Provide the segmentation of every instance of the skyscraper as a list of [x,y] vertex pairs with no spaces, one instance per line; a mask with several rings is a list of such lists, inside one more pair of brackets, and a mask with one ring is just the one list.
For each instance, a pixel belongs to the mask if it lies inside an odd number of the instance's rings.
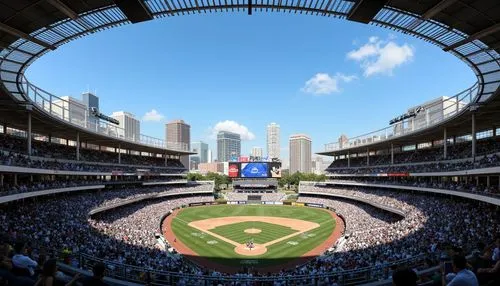
[[227,131],[220,131],[217,135],[217,160],[220,162],[227,162],[232,160],[232,158],[236,158],[240,157],[241,153],[241,135]]
[[259,161],[263,156],[263,148],[261,147],[253,147],[252,149],[251,156],[255,158],[259,158]]
[[298,172],[307,173],[311,173],[311,168],[312,162],[311,157],[312,149],[311,145],[312,141],[307,135],[301,134],[290,135],[289,142],[289,148],[290,152],[289,156],[290,164],[289,166],[290,170],[290,174]]
[[82,101],[86,108],[88,114],[88,118],[89,128],[96,130],[98,126],[99,119],[92,114],[92,113],[88,111],[92,108],[97,108],[95,109],[99,110],[99,99],[95,94],[88,92],[81,94]]
[[[174,120],[166,123],[166,144],[167,148],[172,149],[184,151],[190,151],[190,126],[182,120]],[[184,166],[189,169],[189,155],[184,155],[186,156],[181,156],[181,161]]]
[[124,130],[118,130],[118,136],[128,140],[136,141],[140,141],[140,121],[136,119],[134,115],[131,113],[123,111],[113,112],[111,117],[119,121],[120,124],[118,126]]
[[269,160],[273,159],[274,158],[280,158],[280,127],[277,123],[272,123],[267,126],[267,155]]
[[197,142],[193,142],[191,145],[191,151],[197,153],[196,155],[192,155],[191,158],[192,160],[194,157],[198,157],[197,161],[199,162],[197,163],[207,163],[208,161],[208,144],[201,141]]

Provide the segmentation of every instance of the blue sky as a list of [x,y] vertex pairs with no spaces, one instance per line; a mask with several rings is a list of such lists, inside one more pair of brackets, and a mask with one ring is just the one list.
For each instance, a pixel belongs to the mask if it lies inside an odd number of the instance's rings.
[[108,114],[121,110],[129,111],[141,119],[141,133],[164,139],[164,123],[173,119],[183,119],[191,125],[191,136],[193,141],[203,140],[209,143],[212,150],[217,150],[212,134],[218,129],[230,129],[241,133],[246,140],[242,143],[242,153],[248,154],[252,146],[265,146],[265,128],[268,123],[275,122],[281,125],[281,141],[283,157],[288,157],[288,137],[295,133],[306,133],[313,139],[313,152],[324,150],[323,144],[336,140],[342,132],[352,137],[387,126],[389,120],[410,107],[440,96],[452,95],[472,85],[475,81],[474,75],[465,64],[431,44],[387,29],[337,19],[293,14],[259,13],[249,16],[243,13],[212,13],[168,18],[111,29],[74,41],[39,59],[28,69],[27,76],[35,84],[57,95],[78,97],[89,88],[99,96],[101,111]]

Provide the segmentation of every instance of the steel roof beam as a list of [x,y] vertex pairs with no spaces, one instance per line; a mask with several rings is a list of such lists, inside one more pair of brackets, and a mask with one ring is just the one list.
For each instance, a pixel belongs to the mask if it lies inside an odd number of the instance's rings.
[[1,30],[15,36],[19,37],[37,44],[51,50],[55,50],[57,48],[56,47],[52,45],[40,40],[25,33],[12,27],[0,22],[0,30]]
[[131,23],[135,23],[152,20],[153,16],[150,10],[145,4],[143,0],[112,0],[116,5],[125,15],[129,19]]
[[74,20],[75,20],[78,18],[78,14],[73,10],[65,4],[59,0],[47,0],[47,2],[53,6],[65,15],[70,18]]
[[424,19],[429,19],[433,17],[437,14],[451,5],[458,1],[459,0],[442,0],[434,6],[422,14],[421,18]]
[[373,19],[377,14],[389,1],[387,0],[358,0],[349,13],[347,19],[353,21],[364,23],[366,24],[373,20]]
[[470,36],[462,40],[443,49],[446,52],[461,46],[477,39],[479,39],[486,36],[496,32],[500,30],[500,23],[497,23],[497,24],[490,26],[489,27]]

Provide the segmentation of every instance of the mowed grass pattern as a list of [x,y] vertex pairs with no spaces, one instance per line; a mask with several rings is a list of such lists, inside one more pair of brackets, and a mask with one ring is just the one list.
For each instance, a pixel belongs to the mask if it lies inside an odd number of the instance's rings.
[[[262,222],[242,222],[228,225],[220,226],[210,230],[212,232],[220,235],[242,244],[247,242],[251,240],[255,243],[259,244],[263,244],[277,239],[293,233],[298,232],[289,227],[268,223]],[[258,229],[262,232],[254,234],[245,233],[245,229],[250,229],[253,228]]]
[[[318,246],[328,238],[335,228],[335,221],[327,210],[305,207],[283,206],[249,205],[219,205],[214,206],[187,208],[178,213],[172,222],[172,230],[177,239],[182,241],[188,247],[199,255],[213,260],[218,263],[237,267],[248,265],[250,260],[251,265],[264,266],[281,264],[301,256],[311,250]],[[217,217],[227,217],[229,216],[270,216],[291,218],[304,220],[319,223],[321,226],[306,233],[301,234],[268,247],[268,251],[262,255],[253,257],[239,255],[234,252],[234,246],[196,229],[188,226],[188,222]]]

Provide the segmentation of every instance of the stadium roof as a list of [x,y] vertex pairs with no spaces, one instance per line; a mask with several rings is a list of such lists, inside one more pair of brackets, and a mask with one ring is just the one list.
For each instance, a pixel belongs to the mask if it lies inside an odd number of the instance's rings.
[[[249,0],[221,1],[198,0],[192,1],[171,0],[0,0],[0,77],[4,91],[0,93],[0,106],[2,113],[10,116],[21,115],[26,105],[31,105],[40,120],[38,128],[47,131],[53,127],[45,124],[58,121],[62,133],[65,125],[73,128],[43,108],[54,96],[48,93],[40,93],[38,88],[27,81],[24,77],[24,71],[36,59],[46,53],[70,41],[94,32],[125,24],[146,21],[158,18],[198,13],[245,11],[250,14],[254,12],[290,12],[340,18],[381,26],[415,36],[436,45],[445,51],[452,53],[470,66],[477,76],[477,84],[474,97],[469,103],[484,103],[496,97],[500,83],[500,1],[496,0],[312,0]],[[87,130],[89,138],[95,136],[108,140],[113,138]],[[145,149],[156,144],[142,144]],[[15,107],[17,111],[9,112]]]

